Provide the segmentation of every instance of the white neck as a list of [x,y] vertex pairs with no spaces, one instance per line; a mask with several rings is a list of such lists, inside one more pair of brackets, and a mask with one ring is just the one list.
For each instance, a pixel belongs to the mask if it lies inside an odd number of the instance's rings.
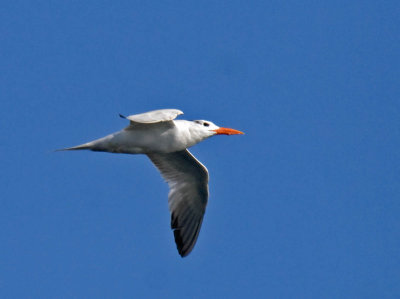
[[207,138],[212,136],[213,134],[209,133],[205,130],[200,127],[196,126],[193,122],[185,120],[175,120],[174,122],[178,130],[179,134],[179,138],[182,138],[182,141],[187,144],[187,147],[190,147],[202,141]]

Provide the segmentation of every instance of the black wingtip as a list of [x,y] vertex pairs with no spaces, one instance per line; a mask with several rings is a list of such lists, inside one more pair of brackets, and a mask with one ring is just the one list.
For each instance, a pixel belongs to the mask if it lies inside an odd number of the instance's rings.
[[119,114],[120,117],[124,119],[126,119],[126,116],[125,116],[121,114]]
[[175,229],[174,231],[174,235],[177,249],[179,254],[182,258],[186,257],[190,252],[191,251],[185,250],[184,249],[184,245],[180,230],[179,229]]

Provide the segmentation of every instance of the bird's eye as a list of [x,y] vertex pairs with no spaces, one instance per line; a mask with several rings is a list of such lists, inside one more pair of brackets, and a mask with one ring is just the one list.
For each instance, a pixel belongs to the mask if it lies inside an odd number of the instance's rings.
[[206,127],[210,126],[209,125],[209,123],[206,123],[206,122],[202,124]]

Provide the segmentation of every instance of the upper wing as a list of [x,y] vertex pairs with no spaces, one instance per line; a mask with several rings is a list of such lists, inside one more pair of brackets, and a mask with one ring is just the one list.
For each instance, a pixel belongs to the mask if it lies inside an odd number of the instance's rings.
[[161,109],[143,113],[141,114],[131,115],[127,117],[126,118],[135,123],[145,123],[145,124],[162,122],[166,121],[170,121],[174,119],[179,115],[183,114],[183,112],[179,110],[175,109]]
[[187,256],[193,248],[196,242],[199,233],[208,199],[208,172],[205,166],[200,163],[187,149],[179,152],[167,153],[156,153],[148,154],[148,156],[161,173],[163,177],[169,185],[170,189],[168,202],[171,213],[171,227],[174,231],[175,240],[179,254],[183,257]]

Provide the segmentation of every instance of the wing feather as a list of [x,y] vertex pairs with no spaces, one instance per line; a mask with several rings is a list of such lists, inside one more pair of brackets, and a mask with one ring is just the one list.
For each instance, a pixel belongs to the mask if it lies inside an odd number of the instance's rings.
[[180,110],[174,109],[162,109],[158,110],[155,110],[139,114],[133,115],[126,117],[129,120],[134,123],[142,123],[146,124],[170,121],[174,119],[179,115],[183,114],[184,113]]
[[187,256],[193,248],[197,240],[208,200],[208,172],[205,166],[200,163],[187,149],[183,151],[168,153],[154,153],[148,154],[149,158],[159,170],[169,185],[170,189],[169,196],[169,208],[171,212],[171,228],[173,229],[175,240],[179,254],[183,257]]

